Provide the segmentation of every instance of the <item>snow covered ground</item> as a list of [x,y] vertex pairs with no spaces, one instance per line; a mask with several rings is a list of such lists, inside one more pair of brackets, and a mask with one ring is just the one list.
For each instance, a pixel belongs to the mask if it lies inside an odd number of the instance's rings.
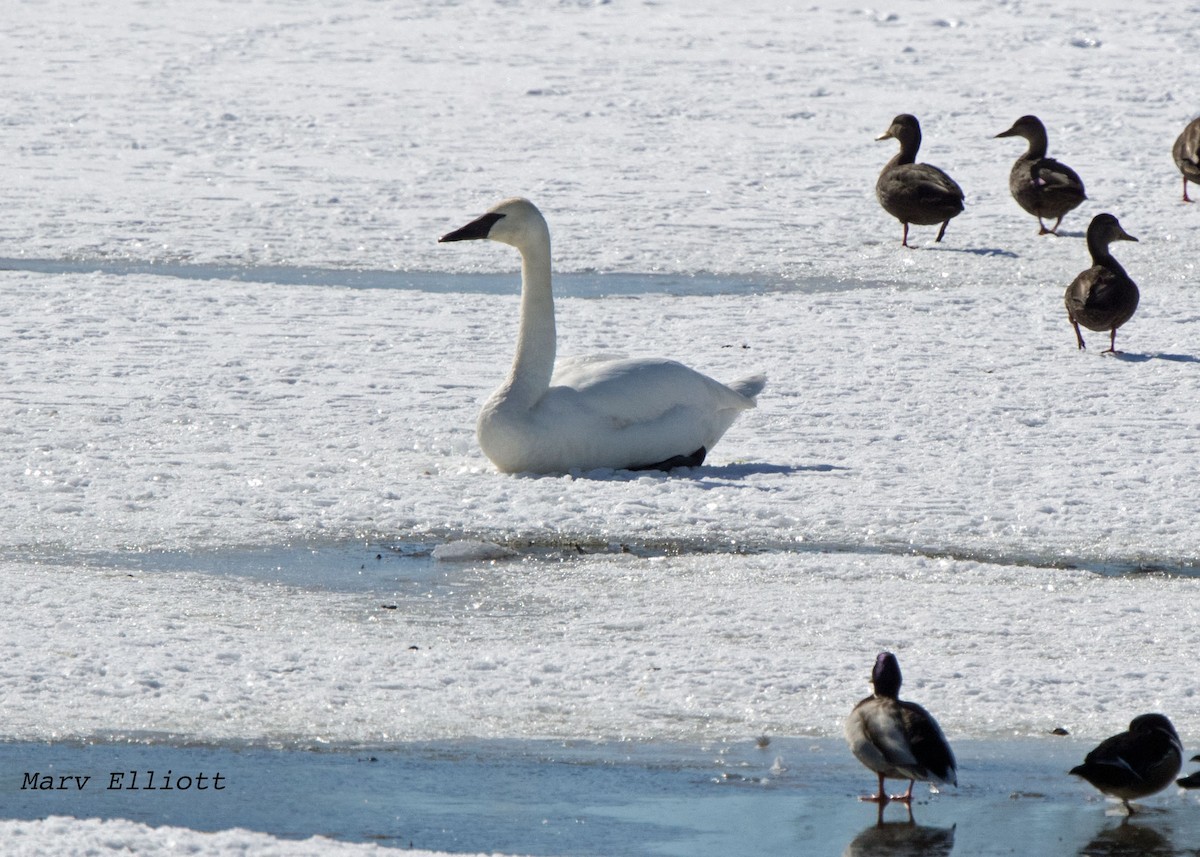
[[[0,831],[5,836],[6,852],[14,857],[36,857],[50,853],[71,857],[109,853],[160,854],[186,854],[201,857],[242,854],[264,857],[361,857],[395,854],[395,850],[371,845],[344,843],[322,837],[314,837],[301,841],[285,841],[257,832],[235,829],[213,833],[194,832],[185,828],[151,827],[122,819],[102,820],[55,816],[39,821],[0,821]],[[412,857],[432,857],[433,851],[405,850]]]
[[[0,689],[6,738],[353,744],[468,737],[566,737],[690,741],[772,734],[835,736],[883,647],[899,653],[909,695],[933,708],[950,736],[1036,735],[1056,726],[1099,739],[1148,709],[1169,713],[1191,751],[1200,743],[1200,702],[1193,691],[1200,417],[1199,205],[1184,206],[1169,147],[1199,108],[1187,76],[1199,8],[1170,3],[964,1],[946,13],[918,0],[880,6],[684,3],[242,3],[202,0],[152,14],[139,4],[14,3],[0,38],[0,147],[6,153],[0,272],[0,596]],[[477,406],[503,376],[516,334],[517,257],[501,245],[437,245],[436,238],[513,193],[531,197],[550,221],[557,273],[598,272],[619,297],[559,296],[560,355],[610,351],[675,357],[723,380],[765,370],[769,387],[699,469],[671,476],[603,472],[533,479],[496,474],[473,440]],[[504,543],[527,558],[454,566],[455,596],[396,600],[191,572],[127,570],[119,557],[278,545],[374,545],[470,537]],[[1064,286],[1089,263],[1082,233],[1096,212],[1112,211],[1139,241],[1114,248],[1143,293],[1137,316],[1117,334],[1122,356],[1077,351],[1061,302]],[[916,227],[912,251],[873,197],[874,179],[896,144],[873,142],[900,111],[921,117],[924,159],[949,171],[966,190],[967,208],[935,246],[932,228]],[[1090,199],[1046,238],[1007,193],[1007,172],[1024,144],[992,137],[1030,111],[1046,121],[1052,154],[1082,174]],[[303,284],[329,273],[371,282],[371,272],[440,272],[449,291]],[[659,274],[700,275],[690,294],[661,294]],[[510,294],[478,288],[477,272],[512,272]],[[530,548],[577,546],[583,555],[548,559]],[[147,261],[185,276],[120,272]],[[32,840],[70,822],[22,825]]]

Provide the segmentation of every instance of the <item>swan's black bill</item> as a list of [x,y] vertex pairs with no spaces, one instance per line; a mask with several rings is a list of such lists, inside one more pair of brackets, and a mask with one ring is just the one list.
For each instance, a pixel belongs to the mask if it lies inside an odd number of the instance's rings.
[[439,243],[469,240],[477,240],[486,239],[493,225],[506,215],[501,213],[489,212],[464,226],[439,238]]

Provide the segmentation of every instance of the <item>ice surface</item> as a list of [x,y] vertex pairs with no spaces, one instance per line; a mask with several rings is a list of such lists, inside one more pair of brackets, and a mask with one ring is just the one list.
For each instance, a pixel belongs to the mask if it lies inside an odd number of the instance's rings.
[[842,718],[868,688],[873,652],[887,648],[899,651],[907,696],[931,707],[950,736],[1042,735],[1057,727],[1099,738],[1144,709],[1169,711],[1187,742],[1196,718],[1193,688],[1186,681],[1197,619],[1193,579],[1156,576],[1106,577],[1083,571],[1042,570],[956,560],[847,553],[659,556],[612,554],[480,564],[435,594],[406,590],[336,593],[232,577],[5,561],[4,627],[0,632],[8,734],[29,739],[260,741],[276,746],[512,737],[698,741],[765,735],[839,735]]
[[[1099,739],[1148,709],[1169,713],[1188,747],[1200,739],[1200,705],[1194,692],[1200,391],[1196,288],[1200,206],[1183,206],[1170,143],[1200,108],[1193,99],[1194,22],[1173,4],[962,2],[950,18],[915,0],[874,8],[766,3],[361,4],[203,0],[154,16],[138,5],[52,3],[13,3],[1,35],[5,169],[0,255],[23,269],[0,272],[0,602],[0,681],[5,737],[352,743],[472,736],[699,740],[766,733],[836,735],[880,648],[898,651],[909,695],[933,709],[950,737],[1036,733],[1060,725]],[[703,281],[693,293],[623,287],[559,299],[559,352],[673,356],[724,381],[765,370],[769,387],[698,469],[672,476],[605,472],[536,478],[497,475],[473,440],[477,406],[505,374],[516,330],[517,259],[506,246],[436,244],[436,237],[517,192],[535,199],[551,223],[556,271],[606,280],[660,274]],[[493,542],[532,558],[468,565],[469,587],[391,600],[252,579],[103,563],[112,554],[465,539]],[[942,166],[964,186],[968,206],[939,244],[917,227],[911,252],[872,195],[875,177],[895,146],[873,140],[900,111],[919,115],[926,135],[920,159]],[[1117,334],[1122,356],[1076,351],[1061,292],[1088,261],[1082,233],[1097,212],[1111,210],[1140,241],[1115,250],[1143,292],[1138,314]],[[1046,121],[1052,154],[1082,174],[1090,200],[1046,238],[1009,196],[1005,179],[1021,144],[992,137],[1030,111]],[[325,270],[410,272],[430,288],[363,288],[314,276]],[[544,546],[579,548],[579,557],[546,560]],[[511,293],[477,283],[508,271]]]

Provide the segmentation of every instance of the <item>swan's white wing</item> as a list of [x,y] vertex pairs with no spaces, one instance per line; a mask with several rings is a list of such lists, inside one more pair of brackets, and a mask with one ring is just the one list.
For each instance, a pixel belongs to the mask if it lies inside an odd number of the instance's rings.
[[578,359],[563,362],[555,372],[550,388],[531,408],[512,414],[502,400],[492,400],[480,416],[480,440],[490,458],[506,471],[564,472],[574,469],[643,467],[712,448],[741,411],[755,406],[754,400],[676,362],[668,360],[620,359]]
[[680,407],[709,412],[731,409],[738,411],[753,407],[755,402],[713,379],[675,361],[664,359],[580,359],[560,362],[551,380],[551,388],[566,387],[576,391],[575,404],[598,416],[618,421],[622,425],[651,422]]
[[610,353],[606,352],[586,355],[576,355],[558,359],[554,368],[555,377],[577,376],[581,373],[587,374],[588,368],[600,364],[621,362],[629,358],[627,354],[614,352]]

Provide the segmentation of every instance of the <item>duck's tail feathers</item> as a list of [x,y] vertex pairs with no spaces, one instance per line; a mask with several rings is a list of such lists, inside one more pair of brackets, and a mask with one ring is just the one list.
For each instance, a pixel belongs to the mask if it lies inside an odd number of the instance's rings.
[[729,384],[729,387],[740,394],[752,400],[763,390],[767,382],[767,378],[765,374],[757,374],[740,379]]

